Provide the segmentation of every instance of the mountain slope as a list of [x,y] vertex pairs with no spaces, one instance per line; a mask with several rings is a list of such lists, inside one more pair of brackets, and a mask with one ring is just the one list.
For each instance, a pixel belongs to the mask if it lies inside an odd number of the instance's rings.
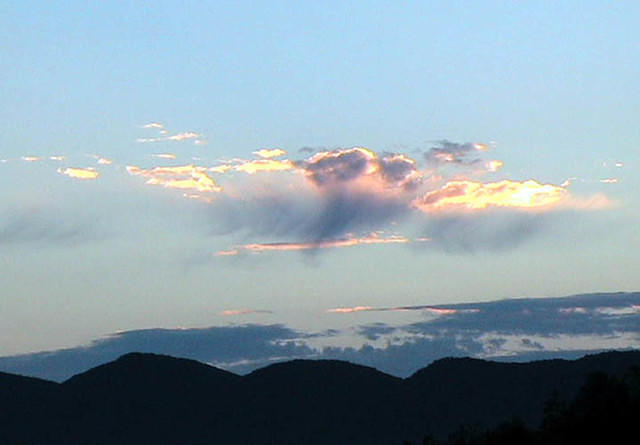
[[491,427],[508,418],[519,417],[533,427],[540,421],[544,404],[552,394],[567,400],[575,396],[589,374],[600,371],[619,376],[632,366],[640,366],[640,351],[600,353],[574,361],[552,360],[523,363],[503,363],[472,359],[441,359],[404,380],[367,367],[339,361],[320,361],[300,360],[272,365],[242,377],[195,361],[150,354],[130,354],[76,376],[61,384],[0,373],[0,443],[93,444],[121,443],[192,444],[230,443],[381,444],[400,443],[402,439],[419,440],[428,433],[444,436],[465,423]]

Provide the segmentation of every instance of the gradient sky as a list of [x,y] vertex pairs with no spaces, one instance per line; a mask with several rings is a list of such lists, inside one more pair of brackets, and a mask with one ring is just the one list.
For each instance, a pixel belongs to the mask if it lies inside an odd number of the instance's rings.
[[[640,124],[640,30],[640,4],[633,2],[261,2],[3,2],[0,13],[0,356],[76,346],[115,332],[143,329],[280,323],[308,331],[347,329],[361,321],[331,309],[469,303],[516,297],[535,297],[640,290]],[[406,323],[418,321],[419,311],[392,315]],[[363,310],[369,323],[384,314]]]

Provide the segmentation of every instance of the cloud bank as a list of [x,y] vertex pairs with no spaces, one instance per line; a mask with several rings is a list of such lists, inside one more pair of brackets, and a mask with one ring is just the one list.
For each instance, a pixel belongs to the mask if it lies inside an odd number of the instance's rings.
[[[235,372],[244,373],[274,362],[298,358],[346,360],[371,366],[399,376],[407,376],[434,360],[449,356],[468,356],[517,361],[554,357],[572,358],[584,353],[609,349],[640,348],[640,293],[590,294],[559,298],[540,298],[505,300],[471,304],[402,306],[378,308],[369,306],[329,309],[334,317],[352,317],[352,329],[303,332],[280,324],[227,326],[192,329],[149,329],[120,332],[81,347],[0,358],[0,370],[61,381],[77,373],[132,351],[160,353],[200,360]],[[412,311],[422,314],[423,320],[407,324],[388,323],[358,324],[358,316],[369,311],[387,312]],[[335,338],[342,334],[359,336],[363,341],[360,347],[335,345]],[[224,315],[239,315],[256,312],[251,310],[231,310]]]

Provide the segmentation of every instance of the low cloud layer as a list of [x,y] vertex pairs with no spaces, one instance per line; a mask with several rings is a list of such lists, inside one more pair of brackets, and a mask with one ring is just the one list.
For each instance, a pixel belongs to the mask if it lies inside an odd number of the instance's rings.
[[[516,361],[556,357],[573,357],[598,350],[640,347],[640,293],[591,294],[559,298],[519,299],[470,304],[401,306],[380,308],[368,306],[330,309],[334,317],[351,317],[352,329],[331,329],[321,332],[302,332],[279,324],[230,326],[195,329],[150,329],[121,332],[80,347],[0,358],[0,370],[61,381],[77,373],[132,351],[160,353],[199,360],[239,373],[245,373],[274,362],[298,358],[319,359],[340,359],[368,365],[399,376],[407,376],[434,360],[449,356],[469,356]],[[363,313],[372,311],[384,312],[415,311],[424,315],[422,321],[405,324],[379,322],[359,324],[358,318]],[[336,345],[335,338],[344,334],[364,339],[361,347]],[[230,310],[226,315],[240,315],[256,312],[251,310]]]

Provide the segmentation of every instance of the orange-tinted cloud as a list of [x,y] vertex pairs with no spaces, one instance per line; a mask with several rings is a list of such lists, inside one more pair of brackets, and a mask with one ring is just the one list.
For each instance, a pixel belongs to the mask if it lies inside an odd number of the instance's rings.
[[370,306],[355,306],[353,307],[340,307],[327,310],[327,312],[332,313],[352,313],[356,312],[371,311],[376,309]]
[[37,156],[23,156],[20,158],[24,161],[29,162],[35,162],[40,161],[44,158]]
[[191,139],[196,139],[201,137],[201,135],[197,133],[193,132],[184,132],[169,136],[168,136],[164,139],[168,140],[177,141],[181,141]]
[[155,154],[150,155],[155,158],[164,159],[168,159],[172,160],[176,158],[176,155],[171,153],[159,153]]
[[148,128],[163,129],[164,127],[165,126],[161,123],[156,122],[152,122],[142,126],[142,128]]
[[266,158],[266,159],[283,156],[287,154],[288,153],[284,150],[279,148],[274,148],[276,149],[263,149],[256,151],[252,153],[262,158]]
[[225,310],[219,313],[221,314],[219,315],[230,316],[244,315],[255,314],[268,314],[273,312],[271,311],[266,310],[244,309],[233,309],[231,310]]
[[[160,134],[164,135],[160,137],[144,138],[137,138],[136,141],[142,143],[150,143],[166,141],[173,141],[196,140],[193,142],[200,144],[205,143],[202,139],[202,135],[191,131],[183,132],[171,135],[165,130],[161,128]],[[147,128],[159,128],[161,127],[144,127]]]
[[300,251],[322,249],[333,248],[350,247],[360,245],[383,244],[402,244],[410,242],[408,238],[395,235],[386,237],[382,237],[375,232],[364,237],[353,237],[341,239],[329,240],[313,242],[291,242],[269,243],[253,243],[235,247],[234,249],[216,252],[218,256],[236,255],[241,252],[246,252],[257,253],[273,251]]
[[293,162],[289,160],[259,159],[259,160],[247,161],[233,167],[233,170],[243,172],[250,174],[254,174],[258,172],[266,172],[293,170],[295,166]]
[[127,170],[131,175],[147,177],[146,184],[163,186],[169,188],[188,190],[193,190],[201,192],[219,192],[223,189],[218,186],[212,178],[207,175],[206,168],[192,165],[184,165],[186,166],[166,167],[157,167],[147,170],[134,166],[127,166]]
[[377,167],[372,161],[376,160],[377,156],[374,152],[362,147],[356,147],[349,149],[320,152],[314,155],[305,162],[299,163],[304,167],[305,173],[311,181],[320,186],[327,184],[343,183],[377,171]]
[[360,185],[362,189],[379,192],[383,189],[389,190],[395,188],[401,189],[413,184],[421,177],[416,161],[403,154],[388,154],[381,158],[374,152],[361,146],[353,148],[319,152],[308,159],[297,163],[309,180],[318,187],[329,188],[344,187],[348,184],[355,184]]
[[77,179],[88,180],[93,180],[99,177],[99,172],[94,169],[90,168],[75,168],[71,167],[69,168],[62,168],[58,169],[58,172],[63,175]]
[[489,161],[485,164],[488,171],[491,172],[495,172],[499,170],[504,164],[502,161],[498,160],[493,160]]
[[414,202],[416,207],[426,212],[461,210],[476,210],[495,207],[525,209],[546,208],[559,204],[568,194],[567,190],[562,187],[549,184],[542,184],[534,180],[528,180],[523,182],[507,180],[489,183],[484,183],[466,180],[447,182],[442,188],[429,192]]

